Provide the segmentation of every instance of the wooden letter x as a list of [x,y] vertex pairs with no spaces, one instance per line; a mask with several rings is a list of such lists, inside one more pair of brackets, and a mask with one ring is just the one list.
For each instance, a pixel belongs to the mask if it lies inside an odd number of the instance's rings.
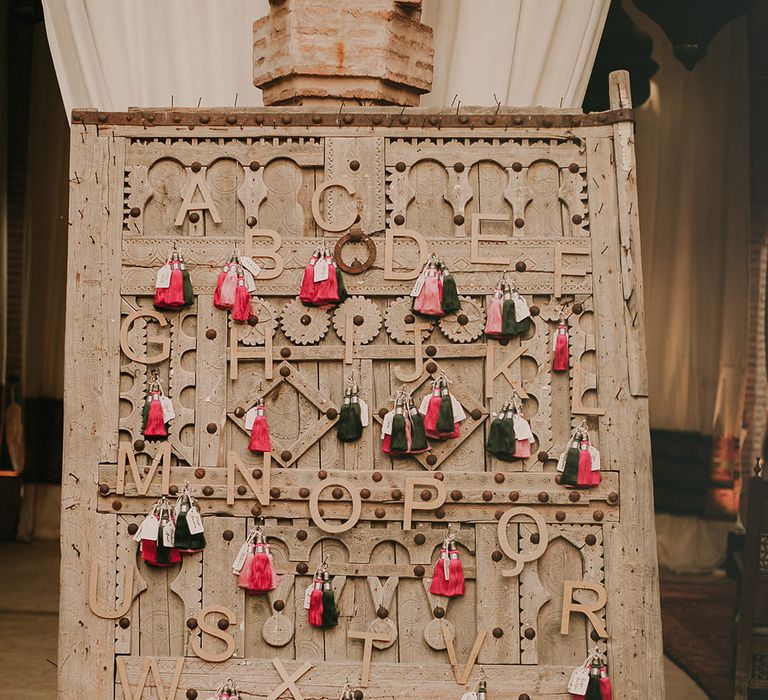
[[307,661],[290,676],[279,658],[274,658],[272,662],[283,681],[281,685],[276,688],[267,696],[267,700],[276,700],[285,690],[289,690],[296,700],[304,700],[303,696],[296,685],[296,681],[308,671],[312,668],[312,664]]

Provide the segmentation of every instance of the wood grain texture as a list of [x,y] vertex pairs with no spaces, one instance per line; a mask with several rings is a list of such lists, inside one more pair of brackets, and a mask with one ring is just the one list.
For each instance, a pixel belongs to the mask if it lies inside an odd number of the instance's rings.
[[[468,128],[403,125],[395,113],[387,124],[363,128],[353,120],[298,127],[287,122],[227,127],[113,126],[73,130],[71,239],[69,263],[60,697],[121,698],[157,681],[187,696],[207,697],[229,674],[249,696],[338,698],[347,678],[377,698],[443,698],[486,673],[491,697],[566,699],[567,677],[593,646],[607,653],[616,694],[628,700],[663,697],[645,390],[642,295],[631,123],[528,128],[510,112],[503,123]],[[381,453],[381,423],[399,391],[408,390],[417,406],[443,371],[465,414],[458,439],[434,440],[428,453],[394,457]],[[152,568],[138,558],[132,530],[160,496],[177,493],[188,481],[205,520],[207,547],[171,569]],[[344,278],[352,298],[339,309],[303,306],[296,298],[303,271],[320,237],[332,248],[357,215],[377,254],[371,269]],[[265,268],[256,278],[255,325],[237,323],[211,303],[219,271],[236,247]],[[412,312],[411,288],[427,255],[435,253],[453,273],[464,308],[441,319],[422,319]],[[245,595],[230,567],[255,518],[262,518],[279,582],[265,595]],[[506,342],[481,335],[490,296],[505,269],[534,313],[530,330]],[[492,415],[517,391],[534,436],[529,457],[506,461],[488,455],[485,448]],[[572,491],[557,483],[556,460],[583,419],[602,457],[601,485]],[[175,245],[188,263],[196,299],[181,312],[153,311],[154,275]],[[156,369],[178,413],[162,446],[142,439],[141,416],[148,377]],[[454,532],[465,578],[465,595],[451,599],[428,592],[448,527]],[[340,619],[326,630],[310,625],[303,600],[313,573],[326,562]],[[348,378],[357,382],[371,418],[359,441],[342,444],[335,433]],[[570,614],[567,635],[560,632],[568,580],[605,588],[609,597],[592,621]],[[273,450],[266,458],[249,452],[245,413],[260,396],[265,402]],[[561,312],[569,312],[571,372],[552,373],[552,339]],[[622,77],[612,83],[612,99],[626,108],[628,86]],[[93,566],[99,577],[90,599],[103,619],[88,610],[88,576]],[[574,604],[594,603],[595,589],[573,590]],[[352,241],[344,249],[346,263],[369,252]],[[604,624],[609,639],[592,642],[590,633]],[[122,611],[130,581],[133,572],[133,602]]]

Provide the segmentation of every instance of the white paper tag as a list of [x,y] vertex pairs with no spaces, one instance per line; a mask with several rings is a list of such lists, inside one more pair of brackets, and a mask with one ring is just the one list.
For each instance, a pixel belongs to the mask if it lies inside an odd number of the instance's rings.
[[327,280],[329,276],[329,268],[328,261],[323,258],[318,259],[314,266],[313,273],[313,281],[318,282]]
[[243,274],[244,272],[244,279],[246,287],[250,293],[256,293],[256,286],[255,279],[252,273],[248,270],[244,269]]
[[358,402],[360,407],[360,411],[361,425],[366,428],[369,424],[369,408],[366,402],[358,397]]
[[251,258],[247,256],[239,256],[239,261],[245,271],[248,271],[255,279],[259,275],[261,271],[261,267]]
[[171,398],[167,396],[161,396],[160,400],[163,416],[164,422],[168,422],[175,418],[175,412]]
[[477,700],[477,694],[474,692],[467,692],[462,696],[461,700]]
[[381,439],[383,439],[386,435],[390,435],[392,430],[392,426],[395,413],[394,411],[391,411],[385,415],[382,422]]
[[419,407],[419,414],[426,415],[432,394],[430,393],[423,397]]
[[530,442],[534,442],[534,437],[530,425],[526,419],[519,415],[515,414],[513,417],[513,422],[516,440],[527,440]]
[[416,280],[410,294],[412,298],[418,297],[424,285],[425,281],[425,275],[423,271]]
[[190,534],[199,534],[204,532],[204,527],[202,518],[197,508],[193,506],[187,513],[186,518],[187,523]]
[[530,311],[528,306],[524,298],[518,294],[514,295],[515,316],[515,320],[518,322],[530,317]]
[[165,289],[169,287],[170,285],[172,273],[172,269],[170,264],[167,263],[159,269],[157,274],[156,281],[156,288]]
[[557,472],[564,472],[565,464],[567,456],[567,448],[560,456],[557,463]]
[[592,460],[592,464],[591,471],[600,471],[601,467],[601,462],[600,453],[598,449],[591,445],[590,445],[588,449],[590,453]]
[[304,597],[304,601],[303,605],[304,609],[309,610],[311,603],[311,595],[314,587],[313,583],[309,583],[311,584],[306,588]]
[[245,416],[245,428],[247,431],[251,431],[253,427],[257,414],[257,407],[253,407],[248,410]]
[[575,695],[584,695],[586,692],[589,684],[590,676],[590,670],[586,667],[579,667],[574,670],[570,678],[568,685],[568,692]]
[[466,414],[461,404],[458,399],[451,395],[452,409],[454,422],[461,422],[466,418]]
[[173,547],[175,534],[175,528],[172,522],[170,521],[166,521],[163,527],[163,545],[166,547]]
[[140,525],[137,531],[134,535],[133,539],[138,542],[143,539],[156,540],[158,531],[158,521],[153,514],[151,514],[146,516]]
[[232,568],[234,574],[239,575],[241,572],[247,555],[248,547],[248,542],[244,542],[241,547],[236,558],[233,563]]

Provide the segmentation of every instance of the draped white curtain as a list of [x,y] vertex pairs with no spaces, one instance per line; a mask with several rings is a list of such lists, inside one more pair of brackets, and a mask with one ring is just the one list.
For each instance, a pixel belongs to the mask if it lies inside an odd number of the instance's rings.
[[[175,106],[231,106],[237,96],[239,106],[262,105],[261,92],[252,83],[252,21],[268,13],[268,0],[161,0],[43,0],[48,36],[67,114],[75,107],[94,107],[104,110],[123,110],[130,106],[171,106],[171,95]],[[423,21],[434,28],[436,55],[434,89],[421,103],[427,105],[449,105],[456,94],[464,105],[494,105],[494,93],[503,104],[523,106],[579,107],[584,96],[610,0],[424,0]]]
[[642,13],[632,12],[637,24],[653,37],[653,56],[661,68],[653,80],[651,99],[638,110],[636,145],[638,168],[638,188],[647,317],[651,425],[656,428],[696,431],[705,434],[739,434],[747,342],[749,238],[750,231],[747,37],[744,17],[724,27],[712,41],[707,56],[690,72],[672,56],[672,47],[660,28]]

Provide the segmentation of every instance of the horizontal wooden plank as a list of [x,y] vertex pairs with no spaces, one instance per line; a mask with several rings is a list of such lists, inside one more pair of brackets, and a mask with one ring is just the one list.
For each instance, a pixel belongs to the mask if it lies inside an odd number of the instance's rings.
[[[371,667],[370,684],[365,692],[367,697],[379,700],[383,698],[443,700],[450,696],[460,696],[466,689],[456,684],[446,655],[444,664],[410,664],[376,663],[376,653],[374,649]],[[250,658],[229,660],[218,664],[211,664],[195,658],[185,658],[179,687],[180,695],[193,687],[203,699],[228,677],[232,678],[247,697],[265,698],[283,682],[271,661]],[[569,695],[565,691],[573,666],[551,666],[541,667],[493,664],[481,666],[487,680],[489,696],[501,700],[519,700],[519,696],[524,693],[537,700],[569,700]],[[360,663],[316,663],[298,679],[297,686],[306,698],[336,700],[341,693],[346,679],[353,683],[360,675]],[[136,684],[149,658],[136,656],[125,657],[127,679],[133,688]],[[161,677],[168,687],[178,662],[177,658],[159,657],[156,661]],[[296,673],[306,662],[285,660],[283,664],[290,676]],[[480,674],[480,667],[476,666],[469,682],[473,685]],[[116,687],[118,698],[122,697],[119,682]]]

